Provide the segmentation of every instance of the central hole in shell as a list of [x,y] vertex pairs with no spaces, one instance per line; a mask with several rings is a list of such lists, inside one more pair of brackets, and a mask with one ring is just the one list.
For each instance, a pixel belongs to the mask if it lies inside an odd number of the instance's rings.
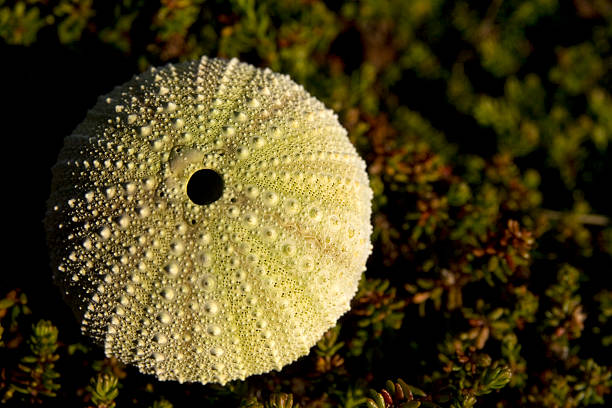
[[201,205],[208,205],[218,200],[222,196],[224,187],[224,181],[220,174],[213,170],[209,169],[200,169],[191,175],[187,184],[187,194],[189,198],[194,204]]

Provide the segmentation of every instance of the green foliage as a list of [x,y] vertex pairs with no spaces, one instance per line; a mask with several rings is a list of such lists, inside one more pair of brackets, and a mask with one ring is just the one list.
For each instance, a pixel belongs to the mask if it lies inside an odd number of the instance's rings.
[[8,44],[30,45],[36,41],[37,35],[41,28],[54,22],[54,18],[50,15],[43,17],[40,14],[40,9],[37,7],[28,7],[27,1],[17,1],[12,6],[5,0],[0,0],[0,37]]
[[119,393],[118,386],[118,378],[111,374],[99,374],[96,378],[92,378],[87,389],[91,394],[91,401],[97,408],[113,408],[117,405],[114,401],[117,397]]
[[333,370],[337,370],[344,364],[344,360],[339,351],[345,346],[344,342],[338,340],[341,326],[337,325],[324,334],[323,338],[317,343],[315,351],[317,356],[316,361],[316,370],[320,373],[326,373]]
[[591,359],[579,363],[570,373],[562,374],[552,371],[546,373],[545,384],[541,389],[534,387],[527,397],[529,402],[538,406],[550,407],[567,406],[583,406],[602,405],[606,403],[603,395],[609,393],[612,385],[612,373],[609,367],[605,368],[598,365]]
[[[4,298],[0,300],[0,317],[2,324],[0,327],[0,347],[6,347],[10,348],[15,343],[20,341],[19,338],[18,325],[17,321],[21,315],[29,315],[31,311],[27,304],[28,300],[26,294],[16,290],[11,290]],[[16,336],[18,337],[7,340],[8,336]]]
[[385,387],[379,392],[372,390],[369,391],[371,397],[366,400],[365,405],[369,408],[416,408],[422,406],[436,406],[436,404],[427,401],[428,397],[426,393],[416,387],[406,384],[402,379],[398,379],[395,383],[389,380],[386,382]]
[[291,394],[279,393],[275,393],[270,397],[268,403],[264,404],[264,408],[298,408],[298,406],[293,404],[293,395]]
[[15,394],[22,394],[23,398],[32,402],[41,402],[43,397],[56,397],[56,392],[61,386],[55,382],[61,375],[54,370],[55,362],[59,359],[59,355],[55,353],[58,346],[57,342],[58,330],[50,321],[41,320],[32,327],[32,333],[28,340],[29,349],[30,353],[21,358],[16,370],[12,372],[10,382],[6,387],[2,401],[5,402],[15,396]]
[[152,408],[173,408],[173,404],[171,403],[167,400],[162,398],[161,400],[155,401],[151,407]]
[[[0,303],[0,396],[7,405],[68,400],[72,405],[177,407],[194,405],[260,407],[428,407],[517,406],[572,407],[611,403],[612,294],[606,279],[612,266],[612,202],[606,195],[612,170],[612,75],[612,9],[606,1],[521,0],[478,2],[439,0],[374,0],[326,2],[319,0],[163,0],[155,3],[142,0],[0,0],[0,41],[6,49],[35,50],[41,44],[56,51],[105,51],[135,70],[167,62],[208,56],[234,57],[290,75],[336,112],[367,164],[373,191],[373,253],[349,313],[316,344],[310,355],[282,370],[221,386],[161,383],[101,355],[101,350],[78,339],[59,341],[54,322],[62,329],[76,325],[58,310],[32,310],[24,293],[13,289]],[[71,371],[87,373],[83,379],[69,376]]]
[[293,400],[293,395],[285,393],[272,393],[269,397],[263,404],[258,401],[256,397],[252,397],[242,401],[239,408],[299,408],[299,405],[294,405]]

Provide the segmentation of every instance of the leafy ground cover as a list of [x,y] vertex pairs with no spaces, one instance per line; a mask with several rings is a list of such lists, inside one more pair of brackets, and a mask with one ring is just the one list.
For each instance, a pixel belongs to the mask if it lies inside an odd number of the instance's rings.
[[[3,80],[13,109],[6,119],[20,124],[23,135],[14,137],[18,152],[28,151],[28,161],[40,177],[30,184],[9,176],[9,186],[35,205],[14,235],[19,261],[0,279],[0,401],[8,406],[60,403],[64,405],[104,407],[127,406],[358,407],[421,407],[524,406],[569,407],[611,404],[612,345],[612,201],[609,193],[612,177],[612,4],[603,0],[519,0],[480,2],[433,0],[292,1],[116,0],[0,0],[0,44]],[[282,370],[225,386],[163,383],[108,358],[79,334],[77,325],[51,282],[41,224],[52,164],[62,142],[99,96],[148,66],[197,58],[201,55],[231,57],[286,73],[334,110],[367,163],[374,195],[374,250],[350,312],[305,357]]]

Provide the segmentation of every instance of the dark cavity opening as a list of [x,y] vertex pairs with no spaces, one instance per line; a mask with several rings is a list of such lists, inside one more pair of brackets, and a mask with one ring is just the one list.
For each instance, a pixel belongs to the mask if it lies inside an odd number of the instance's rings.
[[187,195],[192,202],[198,205],[205,205],[210,204],[218,200],[222,195],[224,186],[224,182],[220,174],[210,169],[201,169],[192,174],[187,184]]

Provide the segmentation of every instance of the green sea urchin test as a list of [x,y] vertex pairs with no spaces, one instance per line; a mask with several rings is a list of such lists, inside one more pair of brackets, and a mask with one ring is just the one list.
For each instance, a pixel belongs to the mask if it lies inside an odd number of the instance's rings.
[[283,367],[306,353],[349,307],[371,249],[370,236],[371,193],[363,159],[359,157],[334,113],[286,76],[236,61],[204,58],[200,60],[150,69],[99,99],[84,121],[66,139],[53,172],[52,186],[45,223],[55,281],[81,321],[82,331],[104,346],[106,354],[165,380],[222,383]]

